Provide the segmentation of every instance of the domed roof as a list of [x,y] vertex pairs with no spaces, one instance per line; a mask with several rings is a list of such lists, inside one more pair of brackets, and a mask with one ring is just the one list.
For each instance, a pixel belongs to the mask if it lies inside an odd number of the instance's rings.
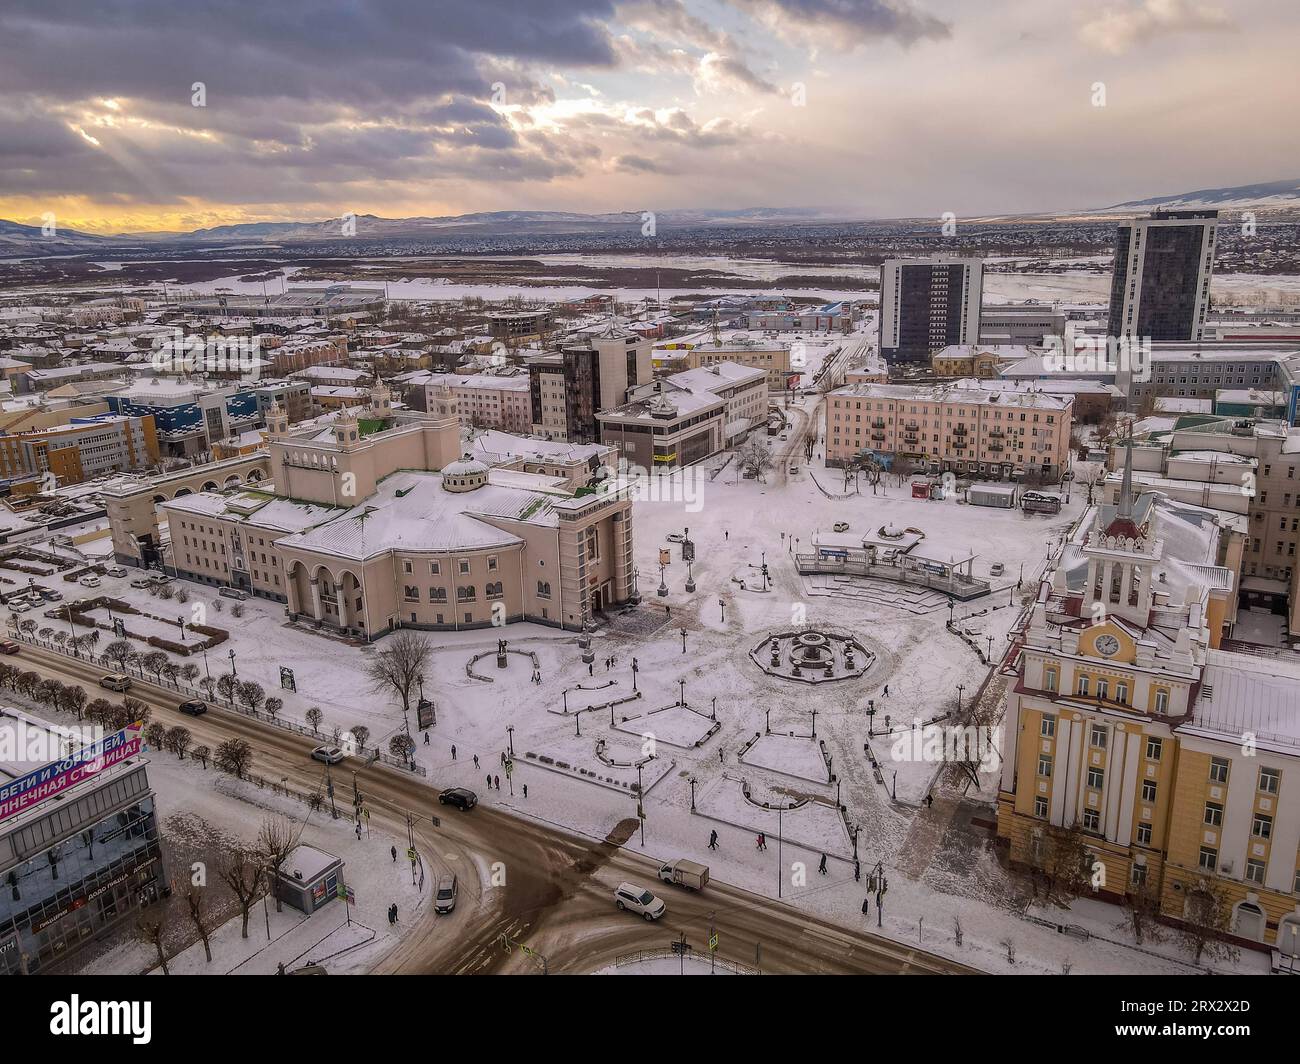
[[486,464],[466,454],[460,460],[450,463],[442,469],[442,473],[447,476],[486,475],[489,470]]

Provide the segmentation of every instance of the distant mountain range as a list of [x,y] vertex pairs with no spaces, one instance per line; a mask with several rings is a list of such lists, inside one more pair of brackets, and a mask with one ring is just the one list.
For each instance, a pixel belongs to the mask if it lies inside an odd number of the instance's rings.
[[1290,208],[1300,207],[1300,178],[1265,183],[1207,189],[1125,202],[1106,209],[1110,211],[1128,211],[1155,208],[1184,209],[1230,209],[1251,207]]
[[[648,216],[640,211],[598,214],[552,211],[498,211],[434,217],[387,218],[366,214],[321,220],[241,223],[183,232],[145,232],[106,236],[59,228],[53,236],[45,236],[40,227],[0,220],[0,254],[64,254],[150,244],[206,244],[240,242],[311,243],[346,239],[377,240],[463,235],[516,235],[532,233],[587,233],[623,229],[639,230]],[[670,228],[729,225],[741,226],[843,220],[846,214],[823,208],[758,208],[734,209],[684,209],[653,212],[656,227]]]
[[[552,235],[640,230],[645,216],[641,211],[592,214],[557,211],[498,211],[449,216],[389,218],[366,214],[343,219],[240,223],[185,232],[149,232],[104,236],[61,227],[47,237],[40,227],[0,220],[0,256],[87,254],[153,245],[194,245],[323,243],[342,240],[377,241],[477,235],[484,236]],[[1266,183],[1210,189],[1129,201],[1088,213],[1134,212],[1158,208],[1300,208],[1300,178]],[[861,220],[843,209],[798,207],[790,208],[757,207],[737,209],[705,208],[655,211],[655,226],[662,229],[694,227],[786,225]],[[1009,222],[1016,216],[1002,215]]]

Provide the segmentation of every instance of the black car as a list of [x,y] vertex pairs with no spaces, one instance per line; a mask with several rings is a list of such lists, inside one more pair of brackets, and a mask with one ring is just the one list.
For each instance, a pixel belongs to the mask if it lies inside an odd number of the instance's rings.
[[181,713],[197,717],[207,712],[207,706],[202,700],[189,700],[180,704],[178,708]]
[[466,788],[457,787],[442,791],[437,798],[441,804],[450,804],[464,811],[472,809],[477,803],[477,797],[474,792]]

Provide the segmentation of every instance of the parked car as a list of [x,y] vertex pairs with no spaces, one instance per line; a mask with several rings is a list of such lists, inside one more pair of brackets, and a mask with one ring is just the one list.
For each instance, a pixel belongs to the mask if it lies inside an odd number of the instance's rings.
[[841,521],[835,523],[832,530],[836,533],[844,533],[850,531],[850,526],[848,522]]
[[127,571],[124,567],[118,566],[114,566],[106,569],[106,575],[117,578],[123,577],[127,575]]
[[991,567],[991,575],[996,576],[1002,576],[1006,570],[1003,562],[994,562]]
[[336,746],[323,745],[314,749],[311,754],[311,757],[326,764],[333,765],[340,763],[347,757],[342,749]]
[[14,599],[10,601],[10,608],[15,613],[28,612],[31,608],[30,604],[24,599]]
[[246,591],[232,587],[222,587],[219,591],[219,596],[235,599],[242,601],[249,597]]
[[661,881],[678,885],[697,891],[702,890],[709,880],[709,870],[707,866],[684,859],[679,859],[661,866],[658,872],[658,877]]
[[7,655],[18,654],[20,650],[19,644],[7,640],[0,642],[0,652]]
[[98,576],[90,575],[81,577],[78,583],[82,586],[94,588],[101,586],[101,582]]
[[55,589],[42,589],[44,598],[49,601],[61,601],[64,597],[61,592]]
[[100,682],[100,686],[113,691],[120,692],[124,692],[132,686],[133,682],[129,676],[122,674],[108,674],[101,678]]
[[686,537],[683,533],[672,532],[667,534],[665,538],[668,542],[675,543],[681,543],[685,541]]
[[197,717],[207,712],[207,708],[206,703],[201,700],[193,699],[184,702],[179,705],[178,709],[181,713]]
[[439,914],[447,914],[454,910],[458,894],[458,882],[455,874],[439,877],[435,898],[435,912]]
[[129,586],[136,589],[142,589],[146,588],[152,583],[151,579],[145,577],[142,577],[131,580]]
[[666,904],[647,889],[626,882],[621,884],[614,893],[616,907],[621,911],[629,911],[640,914],[649,922],[661,917],[666,912]]
[[464,811],[470,811],[477,803],[477,797],[474,792],[466,788],[456,787],[441,792],[438,797],[440,804],[452,805]]

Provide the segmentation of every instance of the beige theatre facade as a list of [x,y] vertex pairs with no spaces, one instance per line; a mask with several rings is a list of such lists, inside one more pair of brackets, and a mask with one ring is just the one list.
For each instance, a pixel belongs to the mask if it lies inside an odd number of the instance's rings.
[[269,488],[191,493],[155,504],[168,530],[162,538],[155,513],[142,517],[139,499],[119,508],[123,529],[114,538],[117,560],[141,565],[139,526],[150,524],[163,545],[164,568],[178,577],[212,585],[232,586],[285,603],[289,618],[370,639],[401,627],[453,630],[526,620],[577,630],[598,611],[633,599],[632,508],[627,488],[614,482],[576,490],[563,478],[492,467],[460,454],[460,423],[454,411],[437,408],[429,413],[393,412],[386,387],[378,385],[365,408],[344,411],[291,429],[276,407],[268,415]]

